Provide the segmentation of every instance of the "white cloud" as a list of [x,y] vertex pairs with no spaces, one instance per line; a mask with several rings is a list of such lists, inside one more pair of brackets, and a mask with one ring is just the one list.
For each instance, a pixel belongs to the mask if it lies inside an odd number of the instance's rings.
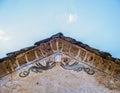
[[75,14],[70,14],[66,17],[68,18],[68,23],[70,23],[74,22],[77,18],[78,16]]
[[7,36],[7,35],[3,30],[0,30],[0,41],[7,41],[11,39]]

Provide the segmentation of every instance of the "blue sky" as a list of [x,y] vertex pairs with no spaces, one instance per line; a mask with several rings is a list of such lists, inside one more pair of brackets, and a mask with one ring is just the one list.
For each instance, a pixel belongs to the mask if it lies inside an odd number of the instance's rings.
[[119,41],[120,33],[120,0],[0,0],[0,58],[5,57],[7,52],[8,53],[26,47],[31,46],[36,42],[51,36],[52,35],[61,32],[66,36],[68,36],[87,44],[102,51],[105,51],[111,53],[113,57],[115,57],[120,58],[120,39]]

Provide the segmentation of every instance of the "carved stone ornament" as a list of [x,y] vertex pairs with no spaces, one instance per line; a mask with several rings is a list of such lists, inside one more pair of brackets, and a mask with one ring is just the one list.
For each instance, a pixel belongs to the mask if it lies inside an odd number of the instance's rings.
[[82,62],[79,61],[73,58],[68,55],[66,55],[63,53],[56,53],[50,56],[48,56],[46,57],[41,59],[41,58],[32,62],[32,66],[28,68],[28,70],[23,71],[19,73],[19,76],[22,77],[27,77],[30,73],[31,71],[36,73],[47,70],[52,69],[55,65],[59,63],[61,67],[67,70],[71,70],[79,72],[80,71],[84,71],[88,74],[91,75],[95,74],[95,73],[94,69],[88,66]]

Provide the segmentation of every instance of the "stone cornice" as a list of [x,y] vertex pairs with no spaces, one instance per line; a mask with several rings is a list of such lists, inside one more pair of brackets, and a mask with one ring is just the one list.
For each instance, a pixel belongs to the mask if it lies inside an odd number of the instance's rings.
[[[60,38],[71,43],[83,48],[93,53],[94,53],[99,56],[105,59],[113,61],[118,64],[120,64],[120,59],[112,57],[112,55],[110,53],[102,51],[99,50],[91,47],[90,46],[79,41],[77,41],[74,39],[69,37],[65,37],[62,33],[57,33],[59,34],[56,34],[52,36],[51,37],[37,42],[32,46],[21,49],[20,50],[9,53],[7,55],[9,58],[11,56],[15,56],[27,51],[28,51],[38,46],[42,43],[45,43],[51,40],[56,38]],[[6,57],[2,59],[0,59],[0,62],[6,59],[7,57]]]

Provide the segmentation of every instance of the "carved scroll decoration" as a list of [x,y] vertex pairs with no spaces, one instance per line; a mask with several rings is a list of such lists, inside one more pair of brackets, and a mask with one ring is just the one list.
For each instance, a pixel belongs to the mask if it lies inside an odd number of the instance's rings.
[[26,71],[19,73],[20,78],[21,77],[25,77],[29,75],[30,73],[30,71],[37,73],[42,71],[40,70],[46,70],[51,69],[55,66],[55,62],[50,63],[52,62],[46,62],[46,66],[44,66],[39,62],[34,64],[36,64],[36,66],[33,66],[31,67]]
[[[68,57],[70,60],[63,61],[62,59],[60,63],[59,61],[61,67],[68,70],[78,71],[76,72],[84,71],[88,74],[91,75],[95,74],[95,72],[92,67],[91,69],[88,65],[86,68],[86,65],[81,62],[77,61],[74,59],[71,60],[75,60],[74,61],[74,63],[70,64],[71,61],[69,61],[72,59],[70,57]],[[27,77],[30,73],[31,72],[35,72],[36,73],[46,70],[52,69],[56,64],[57,63],[59,63],[54,61],[57,61],[55,59],[56,55],[52,56],[55,57],[53,59],[55,60],[49,61],[45,61],[45,65],[46,66],[42,65],[42,61],[40,60],[37,61],[34,66],[29,67],[27,71],[20,72],[19,75],[21,77]]]
[[79,62],[76,62],[71,65],[68,64],[70,63],[66,63],[65,66],[62,62],[61,65],[61,67],[65,68],[64,69],[77,71],[78,72],[84,70],[87,74],[92,75],[96,72],[92,69],[88,67],[86,67],[82,64],[79,64]]

